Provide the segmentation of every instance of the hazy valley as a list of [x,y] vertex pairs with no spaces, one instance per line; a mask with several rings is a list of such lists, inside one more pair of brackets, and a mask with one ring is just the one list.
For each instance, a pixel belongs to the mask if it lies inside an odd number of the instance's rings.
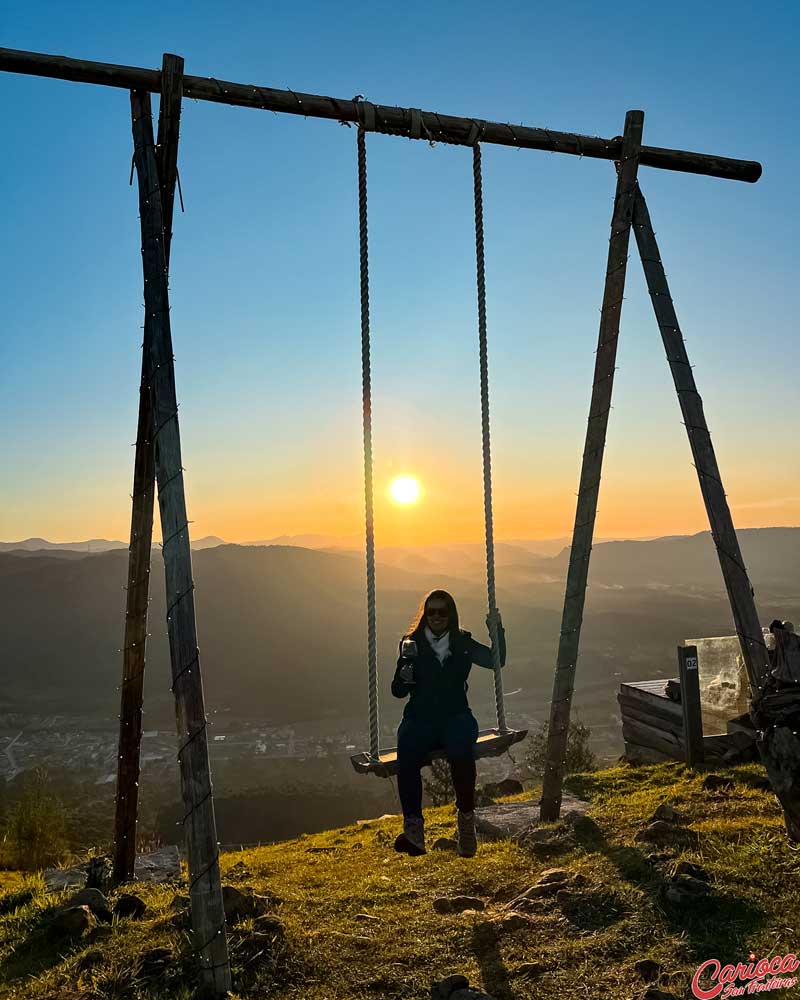
[[[299,828],[324,828],[333,809],[339,822],[351,821],[372,807],[397,809],[393,789],[377,779],[356,776],[348,755],[367,745],[365,578],[363,555],[317,535],[303,540],[312,545],[201,545],[192,552],[198,631],[222,837],[247,841],[259,824],[240,796],[272,796],[270,833],[290,836]],[[0,550],[0,599],[4,610],[0,664],[0,775],[13,785],[25,771],[40,763],[82,783],[101,804],[113,798],[127,553],[124,547],[89,553],[76,547]],[[597,543],[593,549],[573,714],[592,729],[592,745],[601,761],[613,761],[622,751],[616,695],[620,681],[676,675],[676,646],[686,638],[733,633],[732,621],[712,540],[707,532],[692,536]],[[516,728],[533,728],[547,717],[569,549],[543,555],[531,541],[496,546],[498,601],[507,631],[509,652],[504,677],[509,723]],[[441,586],[455,594],[463,626],[485,641],[485,555],[481,544],[379,550],[377,572],[380,693],[382,743],[392,746],[403,704],[389,693],[399,639],[426,591]],[[177,810],[177,775],[162,560],[154,551],[145,693],[143,794],[165,818]],[[800,619],[800,528],[741,530],[740,539],[764,625],[774,617]],[[482,726],[494,725],[492,673],[473,667],[469,700]],[[305,785],[316,789],[304,802],[321,815],[291,822],[291,792]],[[481,762],[484,776],[501,776],[509,760]]]

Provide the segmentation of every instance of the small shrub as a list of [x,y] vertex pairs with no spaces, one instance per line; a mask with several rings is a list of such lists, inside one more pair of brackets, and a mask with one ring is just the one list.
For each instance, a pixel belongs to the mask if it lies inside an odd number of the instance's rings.
[[10,811],[7,822],[6,845],[15,864],[22,869],[32,870],[58,863],[64,856],[67,848],[66,829],[66,815],[62,804],[55,796],[46,773],[43,769],[37,769],[26,778],[19,799]]
[[[582,723],[570,720],[567,736],[567,744],[565,758],[565,774],[570,774],[597,770],[596,758],[589,746],[590,729]],[[540,726],[539,730],[531,734],[527,742],[524,763],[532,777],[542,777],[545,772],[549,726],[549,720],[545,720]]]
[[455,800],[455,790],[452,779],[449,762],[445,759],[434,759],[430,767],[428,776],[423,777],[423,787],[434,807],[446,804]]

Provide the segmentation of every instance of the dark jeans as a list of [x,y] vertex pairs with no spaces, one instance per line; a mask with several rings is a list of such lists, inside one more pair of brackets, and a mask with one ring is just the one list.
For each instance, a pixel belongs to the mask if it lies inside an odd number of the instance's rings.
[[433,720],[403,719],[398,728],[397,740],[398,760],[398,791],[404,816],[422,816],[422,780],[420,770],[424,759],[430,751],[439,747],[444,748],[449,763],[455,791],[457,807],[463,811],[472,811],[474,807],[476,774],[474,746],[480,730],[477,721],[471,711]]

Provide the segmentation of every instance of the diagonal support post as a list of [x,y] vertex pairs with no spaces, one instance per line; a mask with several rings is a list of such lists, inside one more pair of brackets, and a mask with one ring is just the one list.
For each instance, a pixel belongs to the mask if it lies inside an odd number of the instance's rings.
[[169,644],[178,736],[178,748],[189,873],[189,889],[195,949],[199,957],[202,987],[213,996],[224,997],[232,986],[220,878],[219,855],[209,763],[207,729],[196,624],[189,535],[184,486],[169,311],[165,230],[149,96],[145,91],[131,91],[131,104],[135,163],[137,169],[143,257],[145,311],[152,332],[147,342],[147,379],[150,387],[153,429],[152,439],[157,443],[156,473],[163,542]]
[[759,733],[757,746],[773,788],[783,808],[786,828],[791,839],[800,841],[800,740],[797,735],[800,724],[800,684],[793,680],[783,681],[774,676],[754,599],[754,594],[742,556],[708,427],[674,306],[645,198],[637,184],[634,203],[633,226],[649,292],[675,386],[714,543],[716,548],[749,681],[751,696],[750,715]]
[[608,419],[611,403],[617,346],[624,292],[634,195],[638,169],[644,118],[643,111],[631,110],[626,116],[611,228],[603,301],[590,407],[571,548],[548,730],[545,769],[540,807],[540,819],[545,822],[558,819],[560,811],[571,702],[574,687],[581,628]]
[[[145,319],[134,470],[128,568],[125,631],[120,705],[114,843],[114,882],[119,884],[134,879],[139,789],[143,691],[146,647],[155,485],[156,448],[153,432],[148,360],[152,331],[147,312]],[[182,94],[183,57],[164,53],[162,64],[162,83],[156,156],[164,225],[164,248],[167,270],[169,263]]]

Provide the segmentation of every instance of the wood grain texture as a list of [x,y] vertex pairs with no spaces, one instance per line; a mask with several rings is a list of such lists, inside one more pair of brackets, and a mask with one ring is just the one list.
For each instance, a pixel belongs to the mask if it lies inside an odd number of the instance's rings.
[[593,382],[570,555],[551,705],[540,815],[541,821],[553,821],[559,818],[572,694],[574,687],[589,565],[597,507],[608,418],[611,404],[616,354],[623,300],[631,223],[644,116],[642,111],[629,111],[626,116],[621,166],[617,179]]
[[754,600],[753,590],[745,568],[710,434],[670,292],[660,253],[645,200],[638,186],[634,204],[634,231],[654,311],[671,371],[698,477],[701,492],[718,556],[752,689],[755,693],[763,684],[770,667],[768,654]]
[[[528,126],[479,120],[395,106],[375,105],[376,130],[422,139],[472,145],[473,126],[479,126],[479,142],[547,151],[614,161],[622,156],[622,137],[603,138]],[[183,79],[185,96],[193,99],[352,123],[360,122],[358,102],[282,89],[223,81],[215,78],[185,75]],[[159,71],[0,48],[0,70],[157,93],[161,92],[162,83]],[[659,147],[642,147],[640,163],[645,166],[750,182],[757,182],[763,170],[759,162]]]
[[682,712],[681,703],[673,700],[664,695],[658,695],[652,692],[640,689],[630,684],[621,684],[618,696],[620,703],[629,702],[646,710],[651,710],[662,713],[675,718],[682,719]]
[[680,710],[676,713],[667,706],[674,704],[663,700],[668,703],[665,707],[654,705],[640,700],[630,699],[620,693],[617,698],[620,709],[620,713],[623,719],[628,715],[635,714],[647,719],[653,720],[653,724],[662,724],[668,728],[683,729],[683,719],[680,705],[675,706]]
[[647,713],[642,713],[633,708],[627,708],[622,714],[622,722],[623,726],[630,724],[642,724],[662,732],[666,738],[675,739],[682,743],[684,742],[684,728],[682,723],[667,719]]
[[800,684],[783,685],[771,673],[771,665],[754,598],[754,592],[743,560],[706,419],[675,310],[644,195],[637,185],[634,207],[634,230],[655,314],[670,367],[729,601],[750,685],[750,713],[754,726],[760,734],[756,744],[773,788],[782,806],[786,830],[791,840],[800,842]]
[[135,164],[137,169],[143,253],[145,310],[153,333],[147,344],[154,434],[158,446],[157,477],[166,585],[167,620],[177,724],[181,783],[189,872],[192,923],[204,987],[219,997],[224,996],[231,986],[219,865],[219,857],[208,754],[207,728],[196,625],[189,531],[182,472],[181,451],[169,311],[169,300],[161,197],[148,93],[131,92]]
[[[116,885],[134,878],[139,789],[143,691],[148,614],[155,485],[156,450],[153,431],[149,374],[152,327],[145,316],[132,500],[132,512],[127,583],[126,619],[123,660],[115,815],[114,851],[114,880]],[[181,81],[183,62],[181,57],[164,54],[162,68],[162,93],[159,117],[159,142],[156,155],[165,226],[165,256],[168,270],[169,262],[172,212],[177,166],[178,138],[182,91]]]
[[667,733],[660,729],[638,721],[625,721],[623,725],[622,733],[624,740],[634,742],[644,746],[649,746],[662,752],[670,754],[677,760],[683,760],[684,748],[683,741],[673,734]]

